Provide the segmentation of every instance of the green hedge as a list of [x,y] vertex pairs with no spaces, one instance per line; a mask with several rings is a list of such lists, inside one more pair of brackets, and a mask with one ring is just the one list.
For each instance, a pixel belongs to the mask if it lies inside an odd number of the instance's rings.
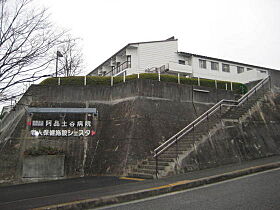
[[32,156],[47,155],[63,155],[64,153],[63,151],[55,148],[42,146],[42,147],[37,148],[35,147],[30,148],[24,151],[24,155],[28,156]]
[[[111,83],[111,77],[109,76],[102,77],[98,76],[87,76],[87,79],[86,84],[89,85],[110,85]],[[84,85],[84,76],[75,76],[73,77],[61,77],[60,80],[60,84],[63,85]],[[233,87],[233,90],[237,93],[241,93],[243,94],[247,92],[247,87],[244,85],[240,83],[232,83]],[[178,77],[174,75],[168,75],[162,74],[161,76],[160,74],[161,80],[162,81],[167,82],[178,83]],[[180,83],[183,84],[194,85],[198,85],[198,79],[196,78],[190,78],[180,77]],[[139,74],[140,79],[158,80],[158,74],[156,73],[141,73],[143,74]],[[215,87],[215,80],[204,79],[200,79],[200,85],[202,86],[211,87]],[[57,85],[58,83],[58,78],[48,78],[46,79],[39,84],[43,85]],[[229,90],[231,87],[231,83],[227,81],[217,81],[217,88],[220,89],[226,89],[226,83]],[[122,83],[123,81],[123,77],[121,76],[116,76],[118,77],[114,77],[114,84]],[[125,77],[126,81],[134,80],[137,79],[138,75],[134,74],[135,75],[130,75]]]

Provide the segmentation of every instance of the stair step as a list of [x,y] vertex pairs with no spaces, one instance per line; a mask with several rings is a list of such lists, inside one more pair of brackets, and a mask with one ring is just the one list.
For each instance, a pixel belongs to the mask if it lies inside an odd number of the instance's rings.
[[[187,136],[182,138],[184,139],[180,139],[178,143],[181,142],[186,141],[187,142],[191,142],[198,141],[198,139],[200,139],[203,135],[197,136],[196,135],[194,136]],[[207,135],[206,132],[204,135]]]
[[128,177],[139,178],[148,179],[152,179],[155,177],[151,174],[142,173],[138,173],[130,172],[132,173],[128,173]]
[[172,147],[167,150],[168,151],[176,152],[176,151],[184,153],[185,152],[189,150],[187,149],[191,148],[191,144],[189,148],[186,147],[182,147],[178,146],[177,150],[176,147]]
[[162,153],[160,156],[160,158],[177,158],[177,154],[171,153],[166,154],[168,153]]
[[153,169],[146,169],[138,168],[134,170],[134,173],[140,174],[138,173],[143,174],[148,174],[152,175],[156,174],[156,169],[155,168]]
[[178,154],[179,155],[184,153],[188,150],[177,150],[179,151],[173,150],[167,150],[162,154]]
[[[148,169],[155,170],[156,169],[156,165],[155,164],[153,165],[141,165],[140,164],[139,169]],[[166,166],[158,165],[158,170],[164,170]]]
[[[161,154],[158,158],[158,161],[165,162],[174,162],[174,158],[162,157]],[[148,160],[151,161],[155,161],[155,158],[151,157],[149,157]]]
[[[158,166],[169,166],[170,162],[166,162],[158,160]],[[153,160],[152,162],[152,160],[150,161],[146,164],[152,165],[156,165],[156,161]]]
[[[179,144],[177,145],[193,145],[195,143],[200,141],[200,138],[198,138],[192,139],[194,138],[190,139],[184,139],[186,138],[183,139],[177,143]],[[177,144],[174,144],[174,148],[175,146]]]

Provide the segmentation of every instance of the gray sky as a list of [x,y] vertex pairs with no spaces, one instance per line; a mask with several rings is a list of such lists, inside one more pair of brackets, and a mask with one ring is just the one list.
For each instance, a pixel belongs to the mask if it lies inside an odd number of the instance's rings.
[[263,66],[280,70],[280,0],[174,0],[170,1],[164,0],[82,0],[78,1],[74,0],[37,0],[34,2],[40,6],[48,7],[51,19],[56,25],[71,30],[72,35],[83,39],[83,52],[85,59],[85,69],[83,74],[88,73],[106,59],[128,43],[133,42],[158,40],[162,40],[174,36],[179,39],[179,51],[187,52]]
[[68,0],[38,0],[37,3],[49,7],[53,23],[70,30],[73,35],[83,38],[83,52],[85,57],[86,63],[85,73],[87,73],[129,42],[160,40],[174,36],[179,39],[179,51],[183,51],[258,65],[273,68],[280,69],[280,0],[193,0],[137,0],[84,0],[80,1]]

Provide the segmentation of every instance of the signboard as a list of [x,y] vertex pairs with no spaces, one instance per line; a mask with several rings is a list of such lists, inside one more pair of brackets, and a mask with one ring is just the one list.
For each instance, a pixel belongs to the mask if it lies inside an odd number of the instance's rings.
[[[67,108],[64,109],[62,113],[55,112],[56,108],[48,108],[48,112],[42,112],[42,109],[38,109],[38,112],[34,111],[30,114],[30,116],[27,121],[27,125],[30,131],[30,135],[36,137],[85,137],[94,136],[96,133],[97,115],[94,113],[83,113],[83,111],[77,112],[67,112]],[[62,111],[61,108],[59,108],[59,111]]]

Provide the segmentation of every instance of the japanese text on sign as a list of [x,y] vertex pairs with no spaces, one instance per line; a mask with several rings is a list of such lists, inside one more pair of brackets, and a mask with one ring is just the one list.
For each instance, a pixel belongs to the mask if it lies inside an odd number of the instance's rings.
[[[30,130],[31,136],[54,136],[59,137],[74,136],[78,137],[79,136],[85,136],[83,137],[92,136],[96,134],[96,132],[92,130],[91,129],[92,125],[92,121],[68,121],[70,122],[55,120],[32,120],[31,122],[27,122],[27,125],[31,125],[32,127],[31,132]],[[43,128],[40,127],[45,127]]]

